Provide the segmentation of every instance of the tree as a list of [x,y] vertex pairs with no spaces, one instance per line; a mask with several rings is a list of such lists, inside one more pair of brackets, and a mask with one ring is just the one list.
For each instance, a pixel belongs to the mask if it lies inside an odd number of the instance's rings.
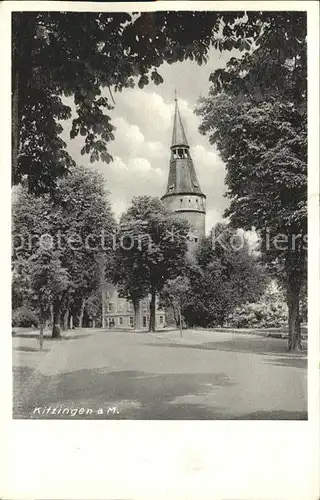
[[191,290],[184,304],[183,313],[189,326],[224,326],[234,308],[244,303],[257,301],[264,291],[268,278],[263,266],[251,251],[246,239],[238,234],[236,230],[225,224],[218,223],[213,229],[210,236],[202,239],[197,250],[195,262],[191,263],[188,268],[188,274]]
[[27,262],[38,249],[44,246],[51,249],[60,261],[62,267],[68,271],[68,286],[57,288],[52,296],[53,316],[53,324],[52,337],[61,337],[62,316],[64,316],[64,325],[67,326],[69,311],[72,307],[74,313],[78,309],[81,324],[86,299],[100,286],[100,274],[98,258],[101,254],[108,255],[112,252],[112,240],[115,223],[104,187],[104,180],[101,174],[83,167],[72,167],[68,176],[59,180],[54,197],[47,195],[39,197],[29,194],[23,189],[18,192],[13,209],[13,221],[14,225],[13,236],[15,243],[13,258],[14,263],[20,260]]
[[98,290],[90,296],[86,301],[85,307],[88,315],[89,317],[92,321],[92,327],[95,328],[96,326],[96,322],[97,318],[99,318],[101,311],[101,295],[100,290]]
[[[56,283],[53,276],[54,271],[59,271],[61,263],[58,253],[51,250],[49,238],[52,230],[51,207],[49,197],[45,196],[37,198],[28,192],[24,187],[20,186],[13,195],[12,223],[13,222],[12,234],[13,248],[12,257],[13,277],[12,282],[13,298],[19,301],[20,305],[25,305],[34,310],[39,318],[41,336],[43,329],[43,323],[46,317],[48,302],[53,300],[53,291],[61,288],[53,286],[60,281],[58,275]],[[63,281],[62,289],[66,288],[67,275]]]
[[188,295],[191,292],[189,279],[185,276],[179,276],[176,278],[168,281],[165,285],[161,293],[161,297],[165,304],[173,309],[176,320],[177,326],[179,326],[180,331],[180,335],[182,338],[182,311]]
[[[118,259],[125,261],[125,268],[129,274],[123,273],[119,281],[122,286],[132,293],[136,291],[141,295],[145,291],[150,294],[150,314],[149,331],[155,331],[155,316],[156,294],[160,293],[167,281],[176,277],[183,272],[185,265],[185,258],[187,250],[187,237],[189,230],[189,225],[187,221],[166,210],[159,199],[146,196],[134,198],[131,205],[125,214],[121,217],[117,245]],[[136,278],[137,284],[132,286]]]
[[64,294],[56,297],[56,301],[54,305],[54,312],[59,316],[64,308],[65,315],[70,308],[72,299],[78,305],[78,326],[82,327],[82,320],[86,301],[92,293],[100,287],[100,270],[98,261],[101,254],[108,254],[112,252],[112,237],[115,226],[115,222],[107,196],[102,174],[85,167],[72,167],[69,175],[58,182],[54,197],[55,216],[54,223],[55,234],[61,233],[63,238],[63,251],[61,256],[63,264],[69,271],[72,284]]
[[[66,145],[60,136],[63,120],[72,119],[71,138],[81,135],[84,139],[82,154],[90,154],[90,161],[102,160],[108,163],[112,159],[107,147],[107,142],[114,139],[114,129],[108,112],[114,104],[112,90],[118,91],[136,84],[142,89],[151,80],[158,85],[164,81],[157,69],[166,61],[170,64],[189,59],[201,64],[206,62],[210,48],[214,47],[218,50],[249,49],[253,39],[257,39],[264,28],[263,19],[272,26],[289,27],[288,44],[295,52],[299,13],[272,13],[246,12],[217,12],[159,11],[136,13],[16,12],[12,13],[12,179],[16,185],[27,175],[29,190],[36,193],[54,190],[58,178],[64,175],[74,163],[66,149]],[[73,96],[75,114],[64,98]]]
[[255,228],[261,237],[264,257],[270,263],[276,263],[286,289],[288,309],[289,339],[288,348],[294,350],[301,349],[299,302],[306,275],[307,195],[307,98],[306,17],[304,12],[289,13],[269,13],[260,18],[262,28],[251,50],[240,58],[232,58],[225,69],[215,71],[210,78],[213,84],[208,97],[200,100],[197,112],[202,118],[201,132],[209,135],[210,143],[216,145],[227,168],[226,182],[228,187],[227,196],[232,200],[226,213],[234,226],[249,229]]
[[148,295],[148,284],[145,276],[141,272],[140,266],[136,262],[137,254],[130,251],[123,252],[120,245],[124,243],[124,238],[121,237],[127,233],[127,225],[124,226],[120,225],[119,233],[120,239],[118,243],[118,250],[115,255],[112,277],[112,282],[117,286],[117,290],[120,297],[124,297],[132,302],[134,310],[134,328],[137,329],[137,322],[139,307],[139,302]]
[[55,295],[68,286],[68,275],[66,270],[62,268],[61,263],[56,253],[42,247],[40,247],[36,252],[32,253],[24,265],[16,266],[20,274],[20,285],[23,284],[23,292],[24,298],[34,311],[35,311],[39,321],[39,327],[40,331],[39,336],[40,350],[43,350],[43,335],[45,323],[50,314],[50,306]]

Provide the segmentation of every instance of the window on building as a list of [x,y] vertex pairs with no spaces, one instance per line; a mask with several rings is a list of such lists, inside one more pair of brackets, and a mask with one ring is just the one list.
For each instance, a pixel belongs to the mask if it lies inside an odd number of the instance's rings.
[[108,304],[107,308],[108,312],[112,312],[113,310],[113,303],[112,302],[108,302]]
[[118,304],[118,311],[120,312],[124,312],[125,308],[124,309],[125,305],[125,302],[122,300],[120,300]]
[[180,158],[184,158],[184,153],[183,149],[178,149],[178,157]]
[[181,204],[183,201],[183,199],[180,199]]
[[129,318],[129,325],[133,327],[134,325],[134,318],[135,317],[131,316]]
[[197,242],[198,240],[197,236],[196,238],[195,236],[194,241]]
[[159,323],[161,326],[164,322],[164,318],[165,317],[161,316],[159,318]]
[[134,308],[133,309],[133,304],[130,300],[129,302],[128,300],[127,307],[128,312],[133,312]]
[[143,316],[143,327],[146,327],[147,325],[147,317],[145,316]]
[[123,325],[123,317],[120,316],[118,319],[118,321],[119,325]]
[[142,312],[147,312],[148,310],[148,302],[146,301],[141,301],[141,308]]

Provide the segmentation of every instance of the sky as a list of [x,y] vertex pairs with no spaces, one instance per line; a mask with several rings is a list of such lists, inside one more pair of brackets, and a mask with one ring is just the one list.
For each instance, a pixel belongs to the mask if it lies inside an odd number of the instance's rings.
[[[190,61],[169,65],[165,63],[158,69],[165,82],[157,86],[152,83],[142,89],[125,89],[114,94],[115,108],[110,112],[113,125],[116,125],[115,140],[108,144],[108,150],[115,160],[108,164],[100,162],[91,164],[87,155],[82,156],[80,152],[84,138],[68,139],[68,125],[64,129],[63,137],[67,144],[68,150],[77,163],[97,169],[103,173],[113,210],[117,218],[127,209],[134,196],[146,195],[161,197],[165,192],[169,169],[170,149],[173,123],[174,105],[174,91],[177,91],[180,111],[200,185],[207,198],[206,232],[208,233],[216,222],[222,219],[224,210],[228,204],[228,200],[224,198],[225,188],[224,182],[225,174],[225,167],[214,146],[210,145],[207,137],[200,134],[198,130],[200,119],[194,113],[198,98],[207,95],[210,86],[209,77],[211,72],[220,67],[224,67],[229,58],[235,55],[235,51],[222,53],[212,49],[207,64],[200,66]],[[105,96],[110,97],[109,92],[104,91]]]

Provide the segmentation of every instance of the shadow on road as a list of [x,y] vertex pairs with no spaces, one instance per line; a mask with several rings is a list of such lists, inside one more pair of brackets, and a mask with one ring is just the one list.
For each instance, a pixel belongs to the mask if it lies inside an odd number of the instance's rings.
[[286,367],[288,366],[298,368],[307,369],[307,359],[305,358],[295,357],[291,358],[287,357],[277,357],[273,359],[267,359],[263,362],[277,366],[281,366]]
[[[111,418],[132,419],[223,419],[223,408],[183,401],[174,401],[178,398],[204,396],[211,391],[214,386],[218,388],[229,385],[233,385],[223,373],[158,374],[148,373],[141,371],[120,371],[110,372],[105,369],[95,369],[93,370],[83,370],[51,376],[49,377],[39,373],[37,386],[29,394],[27,399],[16,410],[14,405],[13,414],[14,418],[56,418],[50,415],[44,417],[32,414],[35,407],[61,406],[68,407],[103,407],[125,403],[119,415],[107,417]],[[14,379],[14,390],[17,402],[23,399],[19,394],[19,389],[22,385],[21,379],[31,376],[23,370],[22,372],[16,372]]]
[[[85,338],[92,336],[92,334],[64,334],[59,338],[52,338],[51,334],[45,333],[44,336],[44,340],[57,341],[69,340]],[[39,337],[39,333],[17,333],[12,335],[13,338],[34,339],[38,339]]]
[[18,367],[13,367],[13,375],[15,382],[23,383],[24,382],[31,376],[33,375],[33,374],[36,370],[32,368],[25,366],[22,366]]
[[[14,347],[15,352],[16,351],[27,352],[40,352],[40,351],[39,347],[23,346],[16,346],[18,347]],[[43,348],[41,352],[48,352],[52,349],[44,348]]]
[[[39,333],[37,332],[34,333],[13,333],[12,336],[14,338],[35,339],[38,339],[39,337]],[[44,339],[47,340],[51,340],[51,334],[45,333],[44,334]]]
[[[24,384],[35,375],[35,370],[25,367],[21,367],[14,370],[14,383],[13,418],[26,419],[111,419],[172,420],[307,420],[307,413],[302,411],[288,411],[284,410],[270,411],[261,411],[240,415],[230,415],[227,409],[214,403],[214,391],[224,387],[229,387],[234,385],[224,373],[211,373],[201,374],[197,373],[157,374],[133,370],[115,371],[111,372],[106,368],[87,370],[81,370],[49,376],[36,373],[37,385],[23,397]],[[59,415],[33,415],[35,407],[90,408],[106,408],[110,405],[120,407],[119,415],[107,415],[97,416],[97,414],[83,416]],[[201,397],[201,403],[197,403],[197,397]]]
[[270,412],[265,411],[261,411],[247,414],[238,416],[232,420],[308,420],[307,412],[299,411],[294,411],[278,410]]
[[208,350],[230,352],[249,353],[263,355],[273,355],[271,356],[281,355],[283,359],[287,359],[289,366],[291,361],[294,362],[301,359],[300,356],[305,356],[307,352],[306,348],[297,354],[292,354],[287,351],[287,342],[284,340],[279,340],[271,342],[258,338],[260,339],[239,339],[202,343],[193,343],[195,344],[180,342],[170,342],[152,343],[144,344],[151,347],[160,348],[167,347],[174,348]]

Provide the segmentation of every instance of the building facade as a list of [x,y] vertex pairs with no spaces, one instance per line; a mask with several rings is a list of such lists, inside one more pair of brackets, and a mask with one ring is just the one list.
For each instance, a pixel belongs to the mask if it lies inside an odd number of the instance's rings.
[[[119,329],[126,329],[148,330],[150,314],[150,297],[147,297],[139,302],[139,305],[135,316],[135,314],[132,302],[124,298],[119,297],[117,289],[114,285],[107,283],[105,287],[105,298],[104,323],[106,328]],[[158,299],[156,299],[156,329],[162,329],[166,324],[165,310],[160,309]]]

